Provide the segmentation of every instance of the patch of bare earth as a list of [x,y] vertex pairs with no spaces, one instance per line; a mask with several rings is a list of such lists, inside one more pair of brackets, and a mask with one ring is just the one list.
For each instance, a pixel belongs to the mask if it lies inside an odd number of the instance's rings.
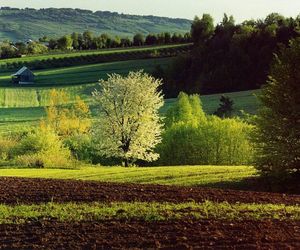
[[0,248],[13,249],[92,249],[130,248],[132,249],[145,248],[157,248],[180,249],[198,248],[207,249],[293,249],[299,249],[300,245],[300,222],[262,221],[264,222],[250,221],[233,222],[210,220],[204,220],[200,221],[176,221],[154,222],[124,221],[90,222],[64,223],[53,221],[34,222],[21,225],[0,225]]
[[150,201],[165,202],[169,202],[178,203],[192,201],[201,202],[205,200],[217,201],[218,202],[227,201],[230,203],[261,203],[284,204],[291,205],[300,204],[300,195],[293,195],[274,193],[256,192],[229,190],[192,187],[183,187],[160,185],[121,184],[113,183],[103,183],[92,181],[58,180],[46,179],[10,178],[0,178],[0,203],[10,204],[23,203],[40,203],[52,201],[57,202],[91,202],[95,201],[104,202],[124,201],[128,202],[137,201],[152,202]]

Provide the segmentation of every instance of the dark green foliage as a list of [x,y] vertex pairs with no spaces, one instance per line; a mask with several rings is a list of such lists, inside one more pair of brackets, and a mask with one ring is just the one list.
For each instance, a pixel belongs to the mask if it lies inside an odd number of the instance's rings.
[[214,115],[218,115],[216,116],[223,118],[227,118],[231,117],[234,109],[233,107],[234,103],[229,97],[222,95],[220,99],[220,105],[218,109],[214,113]]
[[8,42],[2,42],[4,43],[0,43],[0,59],[12,58],[15,57],[20,57],[20,53],[17,48],[10,43]]
[[136,34],[133,38],[133,45],[136,46],[140,46],[144,45],[145,41],[144,36],[140,33]]
[[73,41],[72,37],[70,35],[66,35],[57,40],[57,45],[58,49],[63,50],[67,50],[72,49]]
[[196,47],[197,46],[202,46],[210,39],[214,32],[214,22],[212,17],[208,14],[203,14],[202,18],[200,19],[196,16],[193,23],[192,22],[191,33],[192,39]]
[[281,48],[280,52],[275,58],[271,68],[269,79],[267,84],[263,89],[260,98],[262,106],[256,120],[257,129],[255,135],[255,140],[257,147],[256,167],[265,174],[272,174],[280,176],[291,173],[300,172],[300,39],[290,41],[290,46]]
[[108,62],[142,59],[157,57],[161,58],[166,57],[175,56],[182,53],[190,50],[191,46],[189,45],[179,45],[173,47],[151,48],[142,48],[136,51],[131,51],[130,49],[122,51],[103,51],[88,53],[86,54],[74,53],[74,56],[72,53],[68,54],[64,57],[60,55],[47,55],[47,60],[36,58],[32,60],[27,60],[31,58],[22,58],[12,59],[17,61],[12,63],[4,61],[0,61],[0,69],[10,70],[14,69],[18,69],[24,65],[28,67],[32,70],[41,69],[53,68],[57,68],[71,66],[84,65]]
[[[65,35],[57,39],[49,39],[48,43],[43,44],[39,41],[45,38],[40,38],[38,42],[32,41],[26,44],[18,42],[15,43],[7,42],[0,43],[0,58],[2,59],[22,57],[22,55],[43,54],[47,52],[52,53],[67,53],[71,51],[94,50],[130,47],[134,46],[138,47],[146,45],[154,45],[177,44],[186,44],[190,42],[190,38],[188,36],[182,37],[179,39],[171,39],[171,35],[169,33],[165,33],[156,35],[148,35],[145,40],[143,35],[139,33],[135,35],[132,39],[127,38],[121,38],[117,36],[113,37],[106,34],[102,34],[99,36],[95,36],[91,31],[85,31],[83,34],[74,32],[70,35]],[[174,37],[178,37],[175,33]],[[173,56],[170,52],[169,56]],[[185,52],[184,50],[179,52]]]
[[188,56],[178,58],[179,62],[168,71],[165,88],[169,97],[176,97],[180,91],[184,91],[188,93],[200,93],[204,94],[221,93],[256,89],[266,82],[269,69],[273,55],[279,50],[279,44],[288,44],[289,40],[299,36],[300,18],[286,18],[280,15],[274,13],[267,16],[265,20],[255,20],[246,21],[241,24],[235,24],[234,18],[225,15],[222,22],[213,27],[210,15],[205,15],[201,18],[195,18],[191,30],[192,38],[195,44],[194,48]]

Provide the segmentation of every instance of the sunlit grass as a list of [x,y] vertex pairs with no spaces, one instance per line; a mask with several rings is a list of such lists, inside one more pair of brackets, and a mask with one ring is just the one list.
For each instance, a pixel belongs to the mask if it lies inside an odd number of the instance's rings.
[[43,220],[47,220],[52,219],[65,222],[84,221],[89,221],[122,220],[130,220],[134,219],[148,221],[157,221],[172,220],[191,219],[195,220],[204,219],[243,220],[263,220],[267,219],[286,220],[300,220],[300,206],[291,206],[267,204],[230,204],[226,202],[220,203],[207,201],[203,203],[197,203],[193,202],[176,204],[172,203],[142,202],[135,202],[131,203],[125,202],[103,203],[83,203],[79,204],[73,203],[63,203],[65,204],[50,203],[35,205],[17,205],[13,206],[5,205],[0,205],[0,224],[13,223],[22,223],[30,221]]
[[112,167],[86,167],[79,169],[70,170],[56,169],[0,169],[0,176],[13,177],[42,178],[66,179],[85,180],[89,180],[105,182],[130,183],[155,184],[189,186],[209,186],[227,183],[239,182],[246,178],[257,176],[257,172],[253,167],[247,166],[176,166],[174,167],[156,167],[134,168]]
[[[8,131],[16,131],[35,126],[41,118],[45,114],[43,106],[48,105],[49,99],[50,88],[15,88],[0,89],[0,106],[8,108],[0,108],[0,133],[4,133]],[[234,113],[239,115],[241,109],[248,113],[255,114],[258,107],[258,102],[255,95],[259,91],[244,91],[242,92],[229,93],[227,94],[234,102]],[[91,92],[98,85],[94,84],[89,84],[85,85],[64,87],[64,89],[69,95],[71,99],[78,95],[88,103],[93,111],[94,111],[96,107],[93,103],[91,96]],[[208,114],[211,114],[218,108],[220,95],[207,95],[201,96],[204,111]],[[166,99],[164,107],[160,111],[163,116],[169,108],[175,103],[176,99]],[[97,113],[91,112],[95,115]]]

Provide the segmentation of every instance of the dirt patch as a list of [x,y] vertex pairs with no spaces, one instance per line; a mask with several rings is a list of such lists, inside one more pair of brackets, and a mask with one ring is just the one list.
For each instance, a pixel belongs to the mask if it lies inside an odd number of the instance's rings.
[[91,181],[58,180],[48,179],[7,178],[0,178],[0,203],[10,204],[23,203],[31,204],[32,203],[40,203],[52,201],[57,202],[88,202],[97,201],[101,202],[124,201],[128,202],[137,201],[143,201],[172,202],[176,203],[192,201],[201,202],[205,200],[209,200],[218,202],[227,201],[231,203],[239,202],[242,203],[273,203],[294,205],[295,204],[300,204],[300,195],[291,195],[271,193],[251,192],[203,188],[197,188],[155,185],[124,184],[102,183]]
[[214,249],[218,248],[229,249],[299,249],[300,245],[300,222],[292,222],[287,223],[278,221],[268,221],[260,222],[252,221],[232,222],[209,220],[191,221],[160,222],[150,223],[134,221],[128,222],[115,221],[94,223],[90,222],[72,223],[61,223],[54,221],[46,221],[36,222],[20,225],[0,225],[0,248],[5,249],[96,249],[127,248],[135,249],[144,248],[159,248],[178,249],[197,248]]

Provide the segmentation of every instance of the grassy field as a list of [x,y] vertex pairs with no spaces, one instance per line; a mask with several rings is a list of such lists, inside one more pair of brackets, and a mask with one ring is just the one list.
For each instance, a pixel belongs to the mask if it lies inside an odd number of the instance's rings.
[[5,59],[0,60],[0,65],[8,63],[23,62],[28,62],[39,61],[43,60],[64,58],[75,57],[90,55],[99,55],[120,54],[126,52],[131,52],[150,51],[159,49],[170,48],[179,48],[187,45],[183,44],[176,44],[174,45],[163,45],[144,47],[123,48],[117,49],[106,49],[102,50],[84,51],[77,52],[61,53],[44,54],[40,55],[28,56],[19,58],[15,58]]
[[230,183],[237,183],[245,178],[257,176],[257,172],[253,167],[245,166],[180,166],[176,167],[153,167],[137,168],[107,167],[88,167],[75,170],[49,169],[0,169],[0,176],[13,177],[44,178],[65,179],[88,180],[92,180],[106,182],[129,183],[156,184],[191,186],[214,186],[220,184],[222,185],[227,182]]
[[211,219],[235,221],[240,220],[263,220],[272,219],[294,221],[300,221],[300,206],[291,206],[268,204],[230,204],[226,202],[219,203],[207,201],[203,203],[197,203],[193,202],[176,204],[172,203],[142,202],[117,202],[109,204],[103,203],[80,204],[72,203],[57,204],[55,203],[48,203],[40,205],[20,205],[14,206],[4,205],[0,205],[0,224],[16,224],[50,218],[63,222],[86,221],[123,220],[136,219],[146,221],[159,221],[192,219],[196,220],[205,219]]
[[[204,111],[208,114],[211,114],[215,112],[219,105],[220,101],[220,97],[223,95],[230,97],[234,102],[234,114],[239,115],[241,110],[245,111],[247,113],[251,114],[255,114],[257,111],[259,104],[258,100],[255,96],[260,92],[257,90],[249,90],[251,91],[246,91],[227,93],[208,95],[201,96],[200,95],[203,106]],[[165,100],[165,104],[162,110],[162,113],[165,113],[168,109],[170,107],[176,102],[176,98],[172,99],[169,99]]]
[[[48,104],[49,98],[50,88],[33,88],[11,89],[7,88],[4,90],[0,88],[0,114],[0,133],[5,133],[9,131],[17,131],[24,130],[34,125],[45,115],[44,106]],[[255,114],[258,107],[258,102],[255,96],[259,91],[244,91],[242,92],[228,93],[226,95],[231,97],[234,102],[234,113],[239,115],[241,110],[251,114]],[[86,85],[82,85],[64,88],[73,99],[78,94],[89,103],[93,115],[96,107],[93,103],[90,94],[97,84],[88,84]],[[201,96],[203,104],[204,111],[209,114],[212,114],[218,107],[221,94],[217,94],[213,95]],[[169,108],[173,105],[176,99],[165,99],[165,104],[161,110],[161,114],[164,115]]]
[[[122,74],[126,74],[130,71],[143,69],[146,72],[151,73],[159,65],[164,68],[168,67],[172,62],[172,58],[161,58],[159,59],[147,59],[95,64],[33,71],[36,75],[36,84],[33,86],[20,87],[11,85],[11,74],[14,72],[0,72],[0,133],[4,133],[23,130],[36,124],[45,113],[43,108],[49,104],[49,94],[52,88],[62,88],[69,94],[71,101],[77,95],[84,99],[90,106],[93,114],[95,106],[91,97],[91,93],[97,86],[98,79],[106,79],[108,74],[115,73]],[[234,113],[239,115],[241,110],[251,114],[255,114],[258,106],[258,101],[254,95],[258,91],[245,91],[241,92],[229,93],[227,95],[233,99],[234,103]],[[206,113],[211,114],[217,109],[221,94],[201,96],[203,107]],[[161,110],[162,115],[169,109],[177,99],[167,99],[164,106]],[[36,56],[25,58],[27,60],[41,59],[48,56],[56,56],[61,57],[67,54],[56,54],[58,55],[48,55]],[[81,52],[84,53],[113,53],[123,50],[116,49],[99,52]],[[75,52],[67,55],[73,56],[79,54]],[[1,59],[0,64],[5,61]],[[146,48],[137,48],[141,50]]]
[[[107,74],[116,73],[121,74],[125,74],[132,71],[143,69],[145,72],[152,73],[156,66],[160,65],[161,67],[165,67],[171,63],[172,58],[160,58],[158,59],[153,59],[135,60],[118,62],[106,63],[79,66],[69,67],[65,67],[56,69],[38,70],[33,72],[36,74],[36,83],[32,88],[49,86],[53,87],[72,85],[95,83],[100,79],[104,79],[107,78]],[[12,86],[11,81],[11,77],[12,71],[9,72],[4,72],[0,73],[0,86],[18,90],[20,89],[29,91],[33,89],[29,87],[24,87],[24,88]]]

